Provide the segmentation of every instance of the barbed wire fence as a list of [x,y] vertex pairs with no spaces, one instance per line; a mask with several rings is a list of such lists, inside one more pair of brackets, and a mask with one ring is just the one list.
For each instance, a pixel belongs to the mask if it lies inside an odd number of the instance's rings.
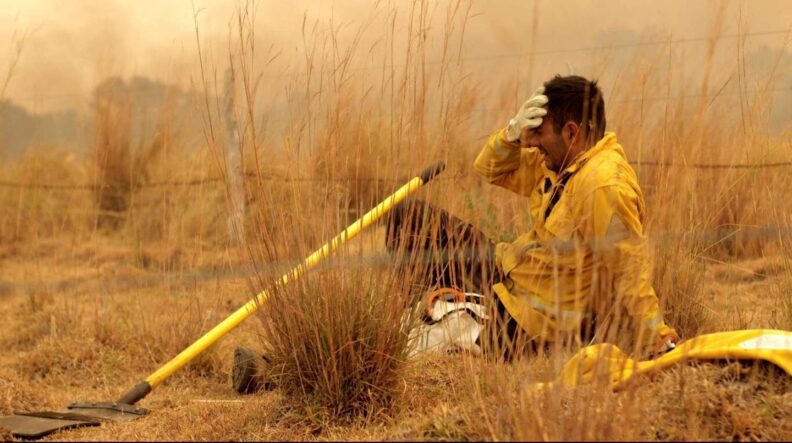
[[[515,53],[465,57],[458,62],[487,62],[501,59],[581,52],[589,52],[638,48],[653,46],[685,44],[715,40],[760,36],[781,35],[789,36],[792,30],[787,29],[682,39],[670,39],[631,43],[521,52]],[[650,167],[685,168],[706,170],[753,169],[772,169],[792,167],[792,160],[786,161],[751,163],[688,163],[669,161],[647,161],[631,161],[633,166]],[[405,182],[409,177],[378,178],[357,176],[353,177],[307,177],[272,174],[245,173],[245,177],[286,182],[325,183],[371,183],[394,184]],[[96,192],[108,189],[112,190],[112,185],[100,183],[54,183],[17,181],[0,178],[0,188],[26,190],[76,192]],[[133,183],[132,189],[191,187],[210,185],[228,185],[229,178],[225,176],[208,176],[179,180],[170,180]],[[642,97],[611,100],[608,104],[627,104],[639,101],[646,102],[699,98],[715,98],[730,95],[719,92],[714,94],[685,94],[661,97]],[[742,230],[741,235],[771,237],[775,238],[788,236],[790,232],[785,228],[768,226],[761,229]],[[36,96],[35,100],[65,100],[75,97],[90,96],[93,92],[75,92],[45,96]],[[767,88],[741,92],[741,94],[775,93],[792,91],[792,87],[771,88]],[[387,65],[355,67],[352,71],[386,69],[405,66],[397,64]],[[466,178],[473,174],[460,173],[438,177],[437,181],[452,181]],[[502,112],[500,108],[477,107],[469,109],[470,113]],[[265,75],[261,78],[294,78],[293,73],[282,75]],[[719,240],[725,235],[733,235],[734,231],[727,233],[713,233]],[[426,65],[438,65],[449,62],[426,61]],[[133,90],[129,92],[144,94],[149,92]]]
[[[719,164],[670,162],[666,161],[631,161],[630,164],[634,166],[673,167],[700,169],[759,169],[782,168],[792,166],[792,160],[779,162]],[[332,182],[397,183],[406,182],[411,177],[395,178],[351,177],[301,177],[267,174],[245,173],[245,177],[288,182],[326,183]],[[0,187],[13,188],[61,191],[94,191],[111,186],[100,184],[73,184],[28,182],[5,180],[0,179]],[[212,176],[181,181],[171,180],[166,181],[144,182],[135,184],[133,188],[180,187],[198,186],[215,183],[225,184],[228,178],[223,176]],[[469,174],[458,174],[450,176],[442,176],[435,179],[444,181],[464,179]]]

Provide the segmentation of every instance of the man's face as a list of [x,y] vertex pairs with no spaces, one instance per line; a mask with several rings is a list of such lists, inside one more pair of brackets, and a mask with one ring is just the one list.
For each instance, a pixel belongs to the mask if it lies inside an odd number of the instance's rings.
[[554,128],[550,117],[546,116],[538,128],[523,133],[521,137],[521,146],[526,147],[536,147],[545,157],[545,163],[548,169],[557,172],[563,170],[574,158],[576,154],[570,151],[574,137],[574,128],[568,128],[567,126],[575,124],[570,122],[562,128],[561,132],[557,133]]

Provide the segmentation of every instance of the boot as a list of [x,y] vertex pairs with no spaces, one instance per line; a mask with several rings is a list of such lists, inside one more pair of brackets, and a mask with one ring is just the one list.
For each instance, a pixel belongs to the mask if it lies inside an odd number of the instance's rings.
[[270,390],[274,389],[274,385],[271,381],[267,380],[266,374],[269,363],[269,359],[265,356],[260,355],[248,348],[239,346],[235,349],[234,356],[234,361],[232,371],[232,384],[233,388],[237,393],[244,394],[248,394],[264,390]]

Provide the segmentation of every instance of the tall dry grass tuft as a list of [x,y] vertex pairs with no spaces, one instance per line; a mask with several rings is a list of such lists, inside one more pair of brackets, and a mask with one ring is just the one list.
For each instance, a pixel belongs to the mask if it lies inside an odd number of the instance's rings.
[[146,133],[146,120],[151,110],[144,104],[136,104],[134,91],[122,79],[114,78],[105,82],[96,89],[94,96],[95,130],[93,153],[97,175],[95,197],[98,208],[97,221],[98,226],[116,230],[124,224],[135,190],[148,179],[148,173],[153,162],[167,146],[169,132],[161,127],[156,130],[154,136],[150,138]]
[[695,337],[701,332],[708,323],[708,308],[704,290],[704,274],[707,268],[702,261],[697,259],[697,251],[695,245],[683,239],[675,242],[671,242],[659,245],[656,249],[655,258],[655,266],[653,276],[653,286],[658,295],[666,322],[674,327],[679,335],[684,339]]
[[[770,293],[775,300],[775,306],[770,326],[774,328],[790,331],[792,331],[792,261],[788,254],[783,257],[780,279],[770,288]],[[779,236],[779,242],[782,248],[789,248],[790,242]],[[786,226],[787,232],[792,229],[792,225],[787,222]]]
[[106,89],[98,89],[95,98],[95,127],[94,154],[97,167],[97,189],[95,197],[99,211],[97,218],[97,224],[102,227],[116,229],[122,225],[124,214],[128,207],[132,186],[133,164],[132,151],[132,108],[131,97],[126,96],[111,84],[105,85]]
[[300,414],[314,422],[347,421],[359,418],[375,419],[393,411],[399,393],[402,389],[402,372],[408,349],[408,335],[412,319],[404,310],[412,304],[408,294],[395,290],[397,286],[392,275],[362,272],[359,268],[344,267],[340,269],[307,275],[301,280],[276,291],[264,309],[263,320],[267,355],[272,365],[272,375],[278,386],[291,397]]
[[771,322],[770,326],[774,328],[788,331],[792,330],[792,268],[787,260],[782,278],[777,284],[771,287],[771,295],[776,299],[776,306],[774,312],[774,317]]

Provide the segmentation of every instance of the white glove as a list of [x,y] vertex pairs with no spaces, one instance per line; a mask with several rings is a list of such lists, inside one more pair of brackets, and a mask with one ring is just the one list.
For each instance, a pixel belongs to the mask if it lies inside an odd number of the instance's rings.
[[542,122],[542,116],[547,115],[547,110],[543,107],[548,103],[548,99],[544,92],[544,87],[540,86],[534,93],[522,106],[515,117],[511,119],[506,129],[506,135],[507,141],[512,142],[517,141],[520,137],[521,132],[526,128],[534,129],[540,126]]

